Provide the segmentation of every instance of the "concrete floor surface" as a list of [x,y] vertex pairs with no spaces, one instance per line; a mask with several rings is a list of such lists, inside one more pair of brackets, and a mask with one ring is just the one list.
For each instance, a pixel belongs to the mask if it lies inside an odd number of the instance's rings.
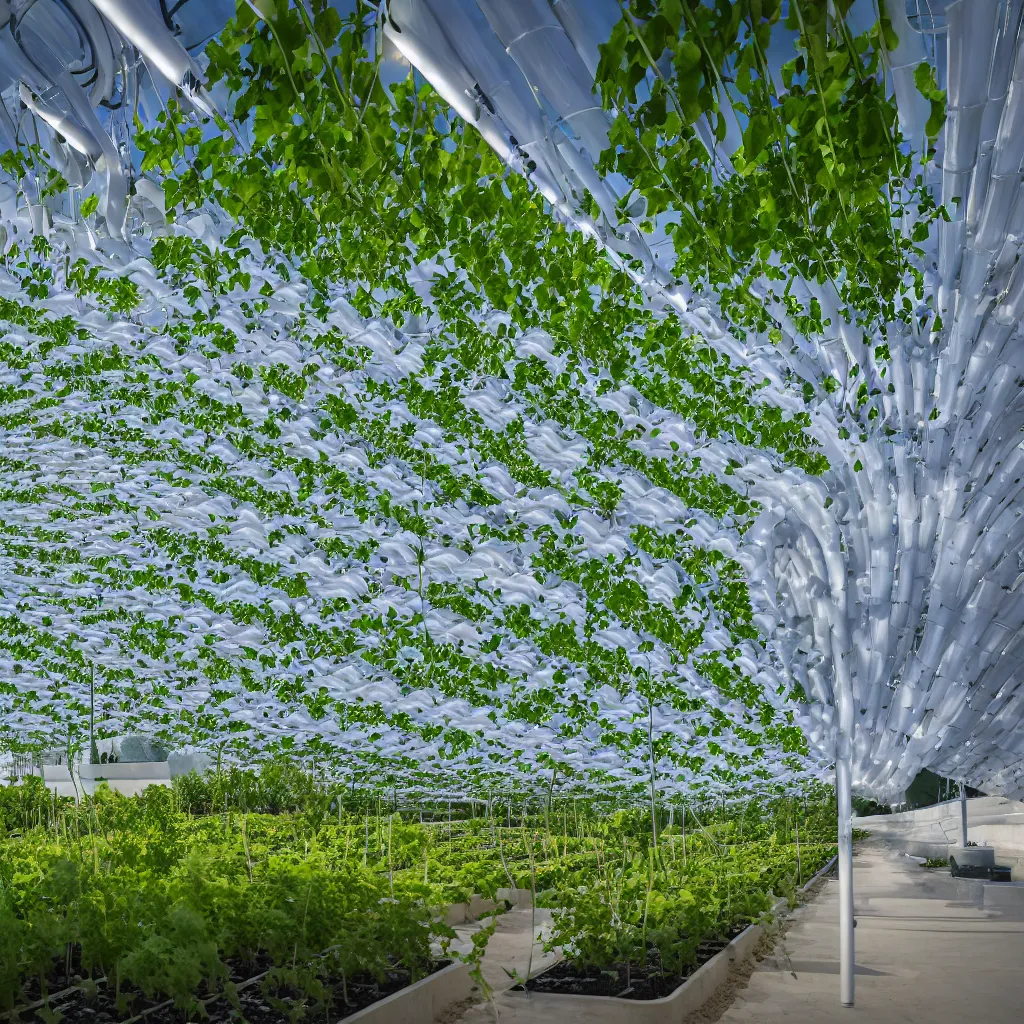
[[[502,995],[516,983],[513,976],[524,977],[537,974],[556,961],[557,954],[543,952],[543,942],[535,939],[531,944],[531,936],[547,936],[550,926],[551,915],[549,910],[538,909],[535,914],[530,910],[513,910],[499,916],[497,929],[488,942],[482,965],[483,977],[494,991],[494,1004],[484,1002],[455,1008],[439,1020],[444,1024],[495,1024],[495,1004],[501,1021],[515,1019],[518,1024],[533,1024],[542,1018],[519,1015],[523,1008],[519,1000],[511,1001]],[[461,940],[453,948],[468,949],[471,945],[471,935],[480,927],[477,925],[455,926]]]
[[[856,1005],[850,1009],[839,1006],[838,945],[838,885],[827,880],[812,900],[791,915],[784,934],[767,957],[757,965],[746,984],[741,976],[731,978],[731,1003],[723,996],[684,1024],[777,1024],[784,1021],[805,1024],[863,1021],[867,1024],[1024,1024],[1024,912],[1014,909],[998,912],[982,907],[978,898],[979,887],[952,878],[942,869],[926,870],[875,838],[858,844],[854,864],[857,929]],[[551,1015],[532,1008],[528,1000],[502,995],[513,983],[504,968],[525,974],[532,944],[534,974],[554,960],[531,941],[531,911],[513,911],[503,916],[484,957],[484,975],[495,990],[494,1002],[455,1007],[441,1019],[442,1024],[494,1024],[497,1009],[498,1024],[568,1024],[573,1014]],[[538,911],[535,927],[539,932],[549,919],[546,912]],[[466,942],[473,930],[471,926],[457,929]]]
[[981,907],[976,897],[978,887],[950,877],[947,870],[926,870],[876,839],[858,844],[854,864],[856,932],[856,995],[853,1009],[839,1006],[838,947],[838,882],[828,881],[815,900],[795,912],[776,950],[762,961],[720,1019],[721,1024],[775,1024],[782,1021],[812,1024],[861,1021],[879,1024],[1020,1024],[1024,1019],[1024,915],[1015,910],[998,913]]

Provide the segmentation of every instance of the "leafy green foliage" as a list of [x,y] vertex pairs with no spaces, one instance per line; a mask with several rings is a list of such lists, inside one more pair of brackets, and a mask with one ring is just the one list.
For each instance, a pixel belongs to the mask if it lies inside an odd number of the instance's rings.
[[925,128],[929,143],[933,146],[946,120],[946,92],[938,87],[935,76],[935,70],[926,62],[922,62],[915,70],[914,78],[916,86],[921,93],[930,103],[930,114]]
[[[847,3],[831,18],[826,4],[804,0],[784,5],[775,0],[711,4],[633,0],[603,50],[597,77],[605,105],[617,112],[609,148],[601,157],[603,171],[621,173],[646,200],[646,220],[671,211],[679,216],[669,225],[678,258],[676,272],[706,294],[719,295],[722,313],[735,327],[767,332],[782,326],[813,335],[836,331],[814,298],[800,297],[790,291],[794,278],[837,288],[843,318],[870,331],[889,321],[911,319],[915,308],[904,293],[923,284],[919,240],[894,232],[893,220],[912,210],[921,226],[938,215],[930,194],[920,180],[908,190],[903,184],[912,178],[912,157],[899,137],[895,100],[886,92],[879,27],[855,38],[845,23]],[[796,35],[796,56],[781,67],[781,93],[769,68],[768,51],[782,25]],[[721,146],[727,135],[728,118],[735,118],[742,130],[742,146],[729,156],[736,173],[723,173]],[[922,77],[918,83],[934,103],[928,134],[934,136],[942,122],[940,98]],[[658,62],[663,52],[671,57],[671,75]],[[637,91],[646,78],[649,90]]]
[[[581,970],[627,964],[645,968],[653,955],[663,973],[685,977],[695,964],[698,946],[708,939],[728,941],[738,931],[768,914],[779,897],[795,898],[797,886],[806,881],[834,855],[834,811],[828,803],[814,803],[804,807],[784,801],[763,806],[754,820],[747,809],[729,808],[698,815],[684,814],[682,824],[660,829],[657,848],[651,844],[650,825],[641,814],[618,812],[605,824],[606,853],[587,868],[562,871],[553,887],[541,893],[540,902],[554,909],[554,925],[546,947],[557,948]],[[799,833],[799,860],[796,844],[789,841],[796,822]]]
[[[673,825],[658,811],[658,844],[652,844],[649,811],[599,801],[558,799],[532,810],[517,798],[456,809],[429,799],[397,813],[379,793],[325,786],[280,765],[243,779],[240,771],[177,779],[171,791],[157,786],[129,799],[102,788],[80,805],[50,803],[31,826],[0,838],[0,1002],[6,1009],[19,1004],[30,979],[64,987],[68,949],[73,949],[86,977],[117,999],[120,1012],[129,1016],[151,1002],[169,999],[191,1017],[207,1013],[202,1000],[234,997],[243,978],[263,972],[264,997],[281,1010],[316,1017],[332,999],[326,979],[383,978],[398,969],[414,981],[454,936],[435,911],[477,893],[494,899],[502,888],[535,888],[539,904],[555,909],[555,942],[580,964],[606,967],[621,961],[642,961],[644,948],[658,949],[663,964],[684,971],[699,943],[757,919],[829,856],[835,816],[824,792],[803,805],[790,799],[767,800],[758,806],[679,809]],[[23,811],[44,788],[30,779],[22,786],[0,789],[0,809]],[[276,815],[246,811],[254,792],[302,810]],[[464,958],[476,972],[496,921],[476,933]],[[195,797],[209,786],[221,813],[193,814]],[[796,828],[802,868],[797,868]]]
[[[46,512],[38,524],[0,523],[0,550],[26,567],[22,611],[4,617],[2,645],[21,667],[2,698],[47,743],[41,719],[59,720],[69,748],[81,743],[85,685],[120,723],[203,746],[320,757],[363,778],[407,779],[423,765],[486,780],[489,772],[536,770],[520,731],[545,726],[564,743],[607,745],[634,768],[644,747],[674,783],[697,770],[733,781],[762,771],[767,749],[805,769],[787,689],[766,695],[758,668],[766,660],[740,561],[707,546],[713,523],[736,543],[760,510],[739,478],[746,456],[766,451],[773,465],[821,472],[827,463],[806,432],[811,419],[760,400],[761,381],[711,348],[678,313],[653,308],[628,273],[610,266],[596,241],[554,223],[540,195],[506,168],[415,74],[386,91],[370,49],[367,9],[345,17],[321,2],[246,4],[208,50],[210,82],[226,89],[234,130],[170,102],[153,125],[135,124],[143,171],[162,180],[171,224],[138,243],[147,254],[123,274],[99,257],[79,262],[57,246],[7,253],[13,296],[0,306],[12,374],[0,413],[5,429],[96,454],[110,470],[80,487],[39,477],[30,459],[11,460],[6,499]],[[80,311],[77,328],[29,303],[58,284]],[[512,567],[507,587],[494,571],[456,572],[469,558]],[[634,510],[647,493],[675,510],[670,517]],[[691,726],[647,730],[651,709]],[[226,218],[230,225],[216,240],[191,226]],[[102,655],[71,622],[110,639]]]

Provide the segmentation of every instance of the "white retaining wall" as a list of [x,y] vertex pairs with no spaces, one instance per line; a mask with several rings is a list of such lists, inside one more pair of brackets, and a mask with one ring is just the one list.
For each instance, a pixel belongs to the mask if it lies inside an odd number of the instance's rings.
[[111,790],[130,796],[136,795],[152,785],[171,786],[171,777],[168,762],[129,762],[108,764],[82,764],[74,766],[75,775],[74,780],[67,765],[42,765],[41,770],[43,781],[56,795],[78,799],[84,794],[92,795],[100,783],[105,781]]
[[[915,856],[942,858],[947,856],[948,847],[961,843],[961,801],[957,799],[932,806],[890,815],[879,815],[854,819],[854,827],[867,830],[890,841],[896,848]],[[981,797],[968,800],[968,840],[995,848],[996,864],[1011,866],[1014,879],[1024,879],[1024,802],[998,797]]]

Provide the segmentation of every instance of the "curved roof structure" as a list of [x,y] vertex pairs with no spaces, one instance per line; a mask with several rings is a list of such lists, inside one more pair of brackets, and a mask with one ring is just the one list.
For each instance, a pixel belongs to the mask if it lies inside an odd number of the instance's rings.
[[[92,664],[127,724],[134,714],[171,727],[160,689],[167,686],[213,737],[229,721],[249,743],[290,736],[417,763],[448,753],[471,764],[482,746],[529,777],[561,744],[567,765],[641,780],[656,754],[642,751],[645,700],[600,686],[596,647],[553,668],[541,635],[516,635],[510,611],[525,606],[535,633],[574,620],[582,638],[626,655],[623,671],[658,677],[669,689],[647,708],[651,734],[673,736],[663,769],[685,789],[706,766],[800,776],[835,758],[837,735],[852,743],[855,787],[895,796],[922,767],[1013,794],[1022,787],[1020,656],[1024,621],[1020,347],[1024,53],[1020,0],[886,3],[883,29],[865,0],[820,33],[858,54],[838,72],[850,96],[862,86],[883,112],[881,134],[862,128],[865,180],[884,139],[896,146],[883,190],[887,216],[866,214],[851,236],[891,235],[896,277],[873,254],[829,277],[779,235],[775,253],[738,260],[742,238],[729,243],[725,276],[686,262],[700,247],[690,222],[720,231],[719,209],[740,210],[773,152],[792,183],[800,129],[772,144],[740,75],[745,52],[773,105],[815,94],[816,57],[793,70],[793,39],[819,39],[800,19],[819,5],[789,4],[762,48],[759,25],[736,23],[728,75],[700,86],[715,97],[691,110],[684,79],[711,54],[702,27],[712,8],[682,2],[645,21],[611,0],[392,0],[367,17],[388,83],[417,71],[544,200],[553,224],[570,224],[639,285],[652,318],[667,318],[758,386],[757,402],[805,430],[828,469],[793,460],[739,431],[709,439],[664,397],[603,385],[601,365],[586,366],[574,393],[639,432],[631,462],[605,466],[621,497],[607,516],[574,489],[595,448],[580,419],[562,421],[518,391],[517,364],[564,370],[565,351],[543,331],[516,335],[503,380],[481,377],[458,396],[478,426],[444,431],[408,390],[428,358],[433,320],[392,325],[358,314],[341,286],[328,312],[296,331],[301,297],[256,254],[237,268],[249,283],[228,302],[197,285],[227,346],[175,346],[175,325],[192,307],[153,269],[152,241],[164,231],[218,248],[232,227],[219,210],[166,227],[159,180],[140,171],[129,108],[151,125],[172,93],[201,114],[227,110],[224,85],[208,87],[200,45],[230,14],[219,5],[164,7],[146,0],[0,0],[0,132],[39,151],[75,191],[97,196],[96,220],[53,208],[37,163],[0,197],[7,239],[53,234],[85,244],[100,280],[131,276],[140,302],[123,312],[110,294],[50,296],[42,320],[8,315],[23,366],[6,357],[14,401],[38,411],[4,427],[9,471],[3,581],[10,636],[31,626],[34,648],[10,657],[11,701],[28,733],[82,706],[85,664]],[[713,597],[742,566],[764,644],[745,638],[730,665],[757,684],[758,701],[796,716],[816,753],[796,768],[765,744],[741,697],[709,684],[698,659],[736,645]],[[588,566],[609,558],[620,576],[683,622],[703,617],[707,626],[686,657],[642,621],[545,563],[544,528]],[[651,466],[680,450],[699,451],[706,473],[757,504],[742,522],[709,514],[654,478]],[[454,691],[416,677],[426,639],[442,637],[490,676],[482,684],[467,667]],[[60,408],[45,405],[57,377],[114,346],[132,355],[103,367],[103,388],[74,383]],[[88,595],[125,613],[117,626],[76,627]],[[493,445],[511,423],[523,435],[519,478]],[[829,173],[857,178],[856,160],[821,141]],[[199,411],[231,408],[240,418],[223,442]],[[422,295],[437,287],[446,267],[412,260]],[[678,550],[644,549],[644,527],[681,537]],[[762,192],[750,215],[770,239],[775,211]],[[840,196],[836,224],[879,197]],[[352,719],[326,727],[319,701],[338,701]],[[97,416],[143,437],[96,438]],[[221,658],[226,683],[195,675],[201,660]],[[622,134],[661,103],[651,136]],[[497,340],[510,325],[494,307],[485,326]],[[86,336],[53,336],[65,311]],[[71,506],[81,509],[80,525],[50,532]],[[706,585],[696,552],[718,551]],[[25,278],[3,282],[8,301],[24,293]],[[273,418],[277,443],[251,443]],[[338,474],[360,483],[337,503]],[[262,610],[243,624],[231,599]],[[653,178],[626,159],[638,151],[651,162]],[[344,413],[326,431],[321,416],[330,405]],[[451,479],[484,490],[453,497]],[[129,400],[114,393],[130,379],[140,386]],[[832,245],[830,224],[806,234]],[[669,157],[686,151],[685,181]],[[883,118],[891,100],[900,138]],[[264,284],[274,299],[253,313]],[[409,525],[429,506],[435,523]]]
[[[465,117],[470,118],[512,166],[535,165],[530,176],[557,212],[601,239],[615,260],[633,261],[648,290],[685,310],[691,325],[722,351],[765,374],[780,405],[794,402],[792,380],[812,388],[813,429],[832,467],[820,479],[786,480],[753,458],[739,471],[766,508],[759,535],[777,579],[778,650],[816,703],[821,728],[811,734],[827,747],[838,687],[850,685],[855,713],[855,785],[879,794],[899,792],[924,765],[950,776],[1015,791],[1022,771],[1021,692],[1024,556],[1021,491],[1024,468],[1020,324],[1024,305],[1022,157],[1024,153],[1024,41],[1020,2],[886,3],[898,44],[887,55],[886,68],[908,154],[925,149],[929,104],[914,78],[919,66],[930,63],[948,106],[932,157],[910,165],[950,216],[929,229],[921,260],[924,288],[912,298],[920,311],[938,312],[929,332],[889,322],[870,335],[842,315],[836,288],[794,278],[830,313],[828,331],[804,333],[777,307],[784,340],[732,330],[715,295],[700,294],[670,272],[676,258],[666,226],[679,209],[642,228],[621,202],[635,183],[599,169],[616,113],[595,100],[600,50],[623,15],[615,0],[537,0],[511,5],[491,0],[396,0],[389,6],[389,39]],[[743,112],[723,110],[729,130],[716,141],[711,122],[696,121],[697,136],[714,152],[715,178],[735,176],[730,160],[743,132]],[[869,24],[871,4],[853,4],[848,21]],[[869,399],[851,413],[850,395],[866,384]],[[916,220],[908,210],[899,229],[912,234]],[[663,74],[657,53],[647,81]],[[594,196],[599,212],[585,210],[584,195]],[[844,383],[830,393],[820,386],[829,378]],[[767,301],[768,281],[753,283]]]

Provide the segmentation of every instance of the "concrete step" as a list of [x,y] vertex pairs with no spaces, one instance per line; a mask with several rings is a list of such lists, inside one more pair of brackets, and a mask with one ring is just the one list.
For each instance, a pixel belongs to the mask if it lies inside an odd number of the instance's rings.
[[999,909],[1010,908],[1024,908],[1024,882],[989,882],[984,884],[984,907],[989,908]]

